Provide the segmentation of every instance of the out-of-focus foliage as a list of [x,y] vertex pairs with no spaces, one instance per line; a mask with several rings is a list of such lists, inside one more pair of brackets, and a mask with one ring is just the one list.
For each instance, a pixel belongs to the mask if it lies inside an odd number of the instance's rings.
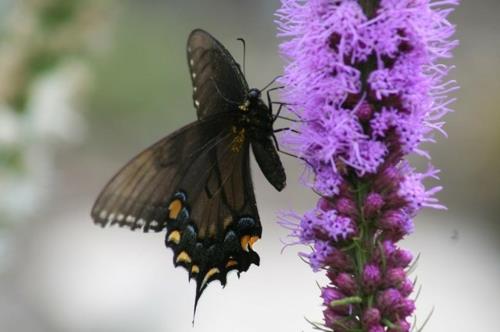
[[81,114],[91,73],[88,63],[89,58],[106,47],[109,42],[105,30],[109,30],[109,22],[106,18],[104,9],[108,2],[89,0],[26,0],[4,2],[0,40],[0,225],[27,217],[41,205],[45,196],[50,193],[52,172],[52,161],[54,152],[63,145],[77,143],[83,139],[85,131],[85,123]]

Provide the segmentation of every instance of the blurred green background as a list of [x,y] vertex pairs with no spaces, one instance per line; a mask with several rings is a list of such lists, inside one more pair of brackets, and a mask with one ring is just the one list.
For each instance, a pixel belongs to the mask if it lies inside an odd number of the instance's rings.
[[[85,58],[92,77],[83,108],[84,136],[78,143],[54,151],[51,180],[44,185],[44,203],[27,217],[9,222],[0,238],[3,267],[0,276],[0,331],[149,331],[312,331],[303,317],[320,321],[321,312],[317,282],[325,282],[321,275],[315,275],[295,254],[303,248],[280,249],[288,232],[276,225],[277,212],[288,209],[304,211],[314,205],[314,195],[297,183],[303,167],[293,158],[283,157],[289,180],[287,189],[278,195],[264,180],[257,167],[253,166],[257,200],[264,227],[263,239],[256,248],[262,259],[261,267],[254,267],[239,280],[231,275],[225,291],[213,283],[200,302],[195,328],[191,327],[194,284],[188,284],[185,272],[171,266],[172,254],[164,248],[162,235],[134,233],[121,229],[101,229],[93,225],[89,216],[90,208],[99,191],[114,172],[138,151],[177,128],[195,119],[185,52],[186,38],[191,30],[198,27],[206,29],[224,43],[238,61],[242,60],[242,46],[235,38],[244,37],[247,43],[247,79],[251,86],[262,87],[282,71],[283,62],[278,54],[273,12],[280,6],[277,0],[236,1],[224,0],[210,1],[130,0],[108,1],[97,15],[106,27],[91,37],[101,42],[100,51]],[[446,188],[438,197],[450,209],[446,212],[426,211],[416,221],[416,232],[403,244],[422,255],[416,274],[423,288],[417,303],[419,322],[423,321],[432,308],[436,309],[425,331],[495,331],[500,300],[500,221],[498,217],[500,210],[500,106],[500,2],[492,0],[464,1],[451,19],[458,27],[457,37],[461,43],[452,62],[457,66],[450,78],[458,81],[461,87],[454,105],[456,112],[447,116],[448,138],[438,137],[438,144],[429,146],[435,166],[442,169],[441,184]],[[5,17],[13,2],[0,0],[1,17]]]

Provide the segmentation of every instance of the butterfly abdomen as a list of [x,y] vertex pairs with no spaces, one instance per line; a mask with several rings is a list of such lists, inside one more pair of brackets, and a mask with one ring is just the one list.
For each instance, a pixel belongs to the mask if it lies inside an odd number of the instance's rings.
[[252,149],[256,160],[260,168],[268,181],[279,191],[283,190],[286,185],[286,175],[280,159],[275,146],[270,136],[252,141]]

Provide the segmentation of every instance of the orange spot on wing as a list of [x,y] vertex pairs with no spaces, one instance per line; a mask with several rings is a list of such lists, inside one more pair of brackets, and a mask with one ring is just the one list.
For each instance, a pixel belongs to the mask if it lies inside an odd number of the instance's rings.
[[252,248],[255,242],[259,240],[261,238],[257,236],[252,236],[249,240],[249,246]]
[[172,219],[176,219],[180,212],[182,208],[182,203],[179,199],[175,199],[177,200],[172,201],[169,206],[169,218]]
[[250,236],[248,235],[246,235],[242,237],[240,241],[241,246],[244,251],[248,251],[249,242],[250,240]]
[[210,279],[210,278],[216,274],[220,273],[220,270],[217,268],[211,268],[206,274],[202,282],[202,288]]
[[191,257],[186,253],[188,252],[183,251],[177,256],[176,261],[178,263],[186,263],[188,264],[192,262]]
[[227,216],[225,219],[224,217],[223,226],[225,230],[233,221],[233,220],[232,216]]
[[238,265],[238,262],[235,260],[231,260],[233,259],[229,260],[226,264],[226,268],[228,268]]
[[180,244],[181,234],[179,231],[172,231],[172,233],[168,236],[167,240],[168,242],[172,242],[176,244]]

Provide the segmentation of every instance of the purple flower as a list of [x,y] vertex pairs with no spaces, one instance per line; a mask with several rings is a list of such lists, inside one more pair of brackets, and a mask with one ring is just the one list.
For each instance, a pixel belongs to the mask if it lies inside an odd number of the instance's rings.
[[376,308],[369,308],[363,313],[362,322],[364,327],[370,327],[379,326],[380,321],[381,319],[381,315],[380,311]]
[[386,271],[385,280],[386,285],[391,286],[395,285],[397,286],[404,282],[406,278],[406,273],[404,269],[400,268],[391,268]]
[[364,268],[362,274],[362,276],[363,286],[368,290],[374,291],[379,285],[381,281],[382,277],[380,269],[378,265],[372,264],[367,264]]
[[394,324],[394,327],[388,329],[387,332],[408,332],[411,330],[411,326],[408,322],[404,321],[399,321]]
[[372,325],[374,326],[370,326],[368,332],[385,332],[385,328],[381,325]]
[[392,266],[398,267],[405,268],[410,264],[413,259],[413,256],[411,252],[407,250],[402,249],[398,249],[392,253],[388,259],[388,263]]
[[404,297],[408,297],[413,291],[414,286],[412,281],[408,279],[407,279],[397,287],[400,292]]
[[381,209],[384,205],[384,198],[379,194],[375,192],[374,192],[367,194],[364,204],[364,212],[366,217],[371,218],[376,216],[376,215]]
[[329,306],[330,306],[331,302],[334,301],[339,300],[345,297],[345,295],[341,293],[341,292],[334,288],[328,287],[322,289],[322,297],[324,301],[324,305]]
[[[304,255],[315,271],[326,270],[332,284],[322,292],[327,307],[324,312],[326,326],[337,331],[355,329],[372,332],[400,330],[407,331],[411,328],[406,320],[415,310],[414,302],[408,298],[415,287],[404,272],[414,258],[411,253],[399,247],[397,242],[414,231],[413,219],[423,207],[444,209],[435,196],[442,188],[438,186],[427,188],[424,180],[438,180],[438,171],[430,165],[427,171],[419,172],[405,160],[411,152],[430,160],[430,155],[423,148],[423,143],[433,143],[435,132],[444,134],[442,117],[451,111],[449,107],[452,100],[446,96],[457,88],[454,81],[446,81],[446,76],[452,67],[437,63],[441,58],[450,58],[457,41],[451,39],[456,28],[446,20],[457,0],[444,0],[436,2],[429,0],[282,0],[282,7],[277,11],[279,34],[284,40],[279,48],[287,61],[281,81],[285,87],[284,98],[289,111],[302,120],[296,123],[296,131],[288,131],[281,137],[283,144],[307,161],[305,183],[320,196],[316,208],[294,219],[300,222],[283,222],[299,243],[308,245],[314,250]],[[332,299],[341,300],[342,304],[334,308],[328,306]]]
[[334,285],[340,289],[338,290],[340,290],[347,295],[351,296],[356,294],[358,290],[358,286],[357,283],[352,274],[341,272],[332,280]]
[[402,300],[402,296],[397,289],[387,289],[379,294],[377,298],[377,305],[379,309],[380,309],[382,313],[388,313],[395,312],[400,304]]

